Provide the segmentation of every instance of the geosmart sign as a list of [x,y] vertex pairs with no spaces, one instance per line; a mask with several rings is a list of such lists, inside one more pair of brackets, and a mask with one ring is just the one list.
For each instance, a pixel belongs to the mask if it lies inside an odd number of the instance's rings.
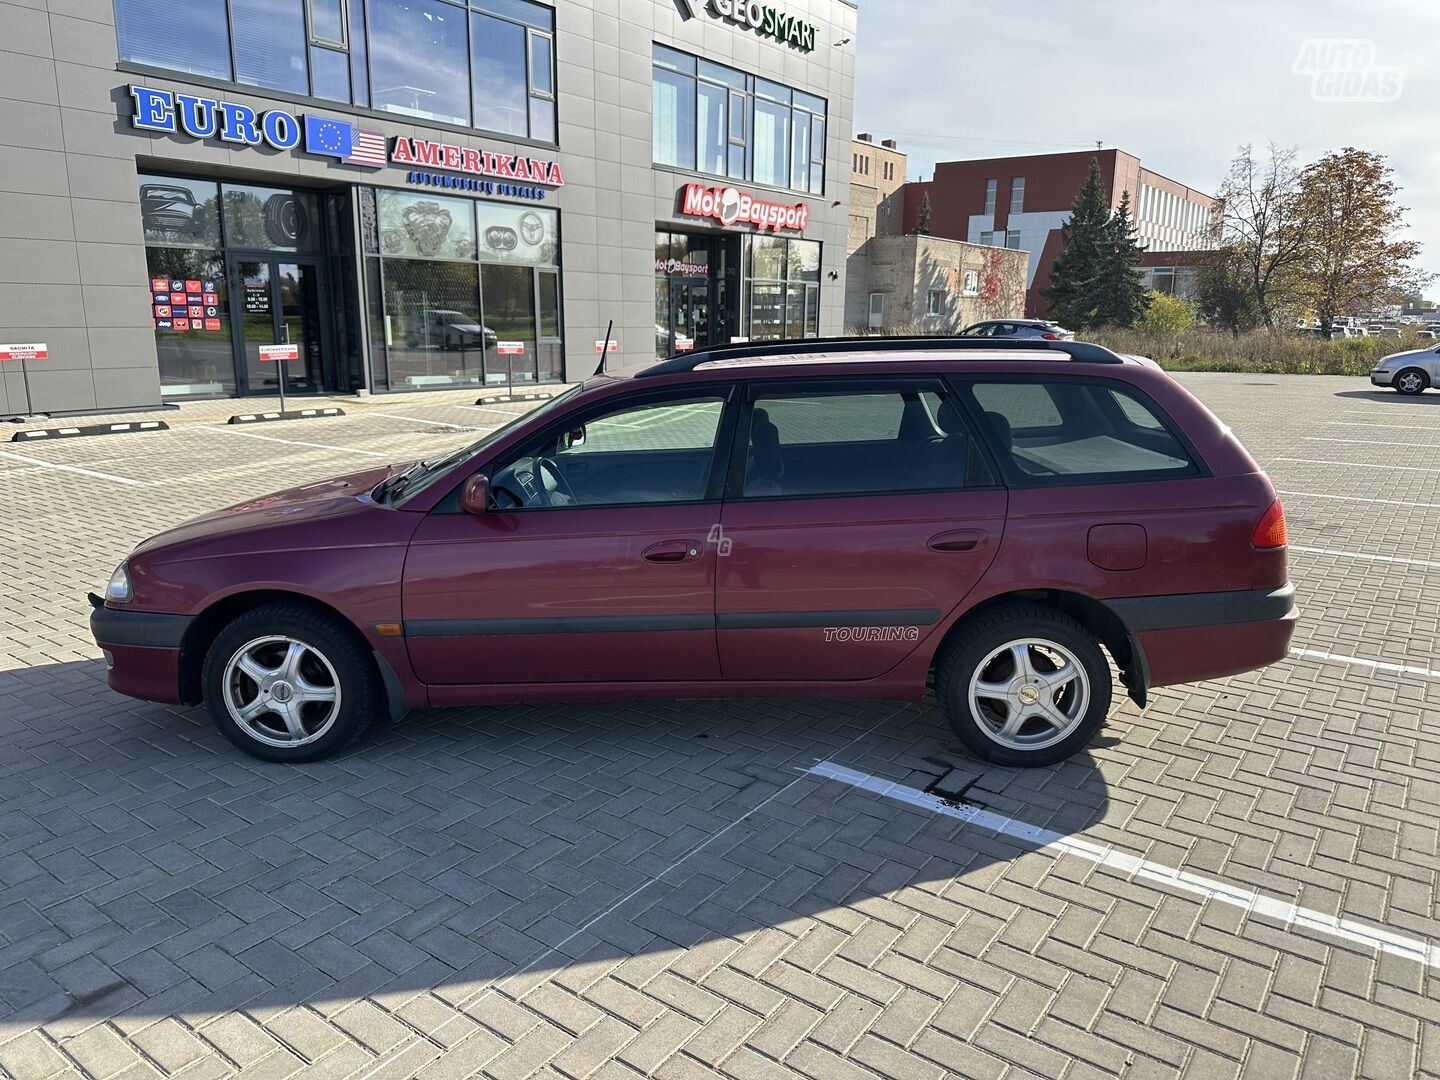
[[771,37],[805,52],[814,51],[818,28],[788,13],[752,0],[709,0],[709,9],[714,15],[752,29],[763,36]]

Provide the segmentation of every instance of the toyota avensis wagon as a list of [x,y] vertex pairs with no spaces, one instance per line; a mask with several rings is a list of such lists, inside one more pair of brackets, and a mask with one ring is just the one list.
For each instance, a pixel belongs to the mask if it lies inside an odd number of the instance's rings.
[[1142,707],[1150,688],[1228,675],[1284,657],[1294,628],[1283,512],[1269,480],[1227,428],[1158,367],[1087,344],[917,338],[754,343],[696,351],[629,374],[598,375],[479,441],[445,456],[305,485],[214,512],[145,541],[116,571],[91,616],[116,691],[152,701],[206,704],[222,734],[249,754],[281,762],[320,759],[345,747],[370,723],[413,707],[565,699],[704,696],[921,697],[929,686],[965,746],[992,763],[1039,766],[1072,755],[1095,735],[1112,701],[1111,660],[1127,693]]

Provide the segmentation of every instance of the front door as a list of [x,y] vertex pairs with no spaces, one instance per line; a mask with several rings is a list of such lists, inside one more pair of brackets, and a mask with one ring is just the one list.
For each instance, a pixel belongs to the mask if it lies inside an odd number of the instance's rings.
[[612,400],[566,418],[487,466],[492,510],[479,516],[466,513],[449,498],[428,515],[412,538],[403,580],[404,623],[411,661],[418,677],[427,684],[644,683],[718,679],[714,621],[716,547],[705,542],[720,513],[716,452],[731,387],[711,387]]
[[745,457],[735,453],[721,522],[716,601],[717,636],[723,674],[727,680],[859,681],[884,675],[920,646],[979,582],[995,557],[1004,530],[1007,499],[946,388],[937,380],[843,380],[832,377],[819,383],[752,384]]
[[673,278],[670,284],[671,301],[670,308],[671,352],[681,352],[704,347],[710,344],[712,339],[709,282],[703,279]]
[[[318,262],[293,257],[231,256],[229,277],[232,284],[232,309],[241,315],[233,321],[240,393],[273,395],[278,393],[283,374],[286,393],[312,393],[324,389],[322,312],[323,306],[321,273]],[[289,361],[260,360],[260,345],[296,344],[297,358]]]

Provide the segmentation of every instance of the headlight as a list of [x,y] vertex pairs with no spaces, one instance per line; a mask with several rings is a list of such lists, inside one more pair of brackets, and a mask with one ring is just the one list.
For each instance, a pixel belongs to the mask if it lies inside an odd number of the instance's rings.
[[127,562],[122,562],[115,570],[106,586],[104,594],[106,600],[121,603],[130,602],[133,598],[133,591]]

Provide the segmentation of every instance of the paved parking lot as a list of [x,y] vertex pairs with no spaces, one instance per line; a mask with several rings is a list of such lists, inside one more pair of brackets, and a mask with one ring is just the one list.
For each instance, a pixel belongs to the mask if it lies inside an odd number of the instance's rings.
[[1353,379],[1196,375],[1181,378],[1239,433],[1285,494],[1302,615],[1294,657],[1261,673],[1159,692],[1143,714],[1126,700],[1088,752],[1052,769],[984,768],[952,743],[935,708],[926,704],[775,701],[581,704],[437,710],[372,733],[339,760],[299,768],[259,763],[232,750],[200,710],[132,703],[107,691],[84,600],[139,539],[200,511],[369,462],[443,452],[524,408],[468,409],[458,394],[346,402],[346,418],[224,428],[225,403],[167,413],[171,432],[0,447],[0,621],[0,1074],[18,1077],[282,1076],[855,1077],[1440,1077],[1440,591],[1440,394],[1406,400]]

